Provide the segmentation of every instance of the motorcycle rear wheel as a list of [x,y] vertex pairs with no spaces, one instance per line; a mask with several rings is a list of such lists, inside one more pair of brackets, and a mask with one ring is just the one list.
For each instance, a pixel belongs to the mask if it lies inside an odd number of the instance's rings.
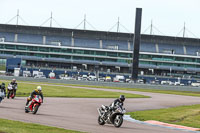
[[29,113],[28,109],[25,109],[25,113]]
[[122,125],[123,121],[123,116],[121,115],[117,115],[115,119],[114,120],[114,126],[118,128]]
[[103,119],[102,119],[100,115],[98,118],[98,124],[100,125],[104,125],[105,123]]

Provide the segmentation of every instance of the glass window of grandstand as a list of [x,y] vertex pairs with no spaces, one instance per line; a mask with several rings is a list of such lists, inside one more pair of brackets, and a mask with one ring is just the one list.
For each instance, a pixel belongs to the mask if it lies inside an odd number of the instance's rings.
[[170,56],[162,56],[162,61],[173,61],[174,59],[174,57]]
[[50,48],[50,52],[60,52],[60,49],[58,48]]
[[0,44],[0,48],[4,48],[4,44]]
[[49,48],[45,47],[39,47],[39,51],[44,52],[49,52]]
[[82,50],[74,49],[73,52],[75,54],[84,54],[84,50]]
[[169,63],[161,63],[162,66],[173,66],[173,64]]
[[63,53],[72,53],[72,49],[68,49],[64,48],[66,49],[62,48],[61,51]]
[[117,57],[117,53],[115,52],[107,52],[107,56],[116,57]]
[[16,55],[15,52],[5,51],[4,50],[4,54]]
[[17,47],[17,50],[27,50],[27,47],[25,46],[19,46],[21,45],[15,47]]
[[200,59],[197,59],[196,62],[199,63],[200,63]]
[[96,51],[96,55],[99,55],[106,56],[106,52],[100,51]]
[[117,62],[126,63],[128,63],[128,60],[120,59],[118,59]]
[[154,60],[163,61],[164,60],[162,56],[158,55],[152,55],[152,60]]
[[149,64],[149,62],[145,61],[139,61],[140,64]]
[[[44,54],[34,54],[38,57],[42,57],[43,58],[48,57],[48,55]],[[56,56],[55,55],[55,57],[56,57]]]
[[185,63],[185,67],[188,68],[196,68],[196,65],[186,64]]
[[132,54],[128,53],[118,53],[118,56],[121,57],[128,58],[132,57]]
[[8,49],[15,49],[15,45],[5,45],[5,48]]
[[151,55],[140,55],[140,59],[152,59]]
[[27,50],[32,51],[38,51],[38,47],[34,47],[30,46],[32,47],[27,47]]
[[93,61],[95,59],[92,57],[86,57],[82,58],[85,60],[89,60]]
[[83,60],[83,57],[77,56],[76,56],[71,57],[75,60]]
[[60,58],[71,59],[71,56],[67,56],[63,55],[65,56],[60,56],[62,57]]
[[26,56],[28,54],[25,52],[13,52],[14,55],[22,55]]
[[185,58],[185,61],[188,62],[195,62],[197,60],[194,58]]
[[86,50],[84,50],[84,54],[89,55],[94,55],[94,51]]
[[101,62],[106,60],[103,58],[95,58],[95,61],[100,61]]
[[181,57],[175,57],[175,61],[184,61],[185,58]]
[[106,62],[117,62],[117,60],[115,59],[105,59]]

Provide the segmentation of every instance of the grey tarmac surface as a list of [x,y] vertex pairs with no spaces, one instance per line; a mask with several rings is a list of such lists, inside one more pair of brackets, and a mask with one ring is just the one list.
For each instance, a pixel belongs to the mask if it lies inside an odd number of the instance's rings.
[[[24,106],[27,98],[21,98],[17,97],[14,100],[10,99],[5,99],[0,105],[0,118],[3,118],[12,120],[16,120],[26,122],[36,123],[44,125],[53,126],[68,129],[76,130],[85,132],[96,133],[157,133],[182,133],[187,131],[182,131],[152,126],[124,121],[122,127],[116,128],[112,125],[106,125],[102,126],[98,125],[97,120],[98,115],[97,108],[103,104],[108,105],[115,99],[105,98],[45,98],[44,103],[39,109],[38,114],[34,115],[30,113],[26,114],[24,111]],[[198,97],[184,96],[164,94],[142,92],[128,91],[116,90],[104,89],[107,91],[113,91],[130,93],[146,95],[150,96],[153,98],[148,98],[126,99],[125,103],[125,107],[128,112],[132,111],[141,110],[155,109],[172,107],[176,106],[185,105],[200,104],[200,98]],[[82,87],[88,89],[93,89],[104,90],[99,88],[92,88]]]

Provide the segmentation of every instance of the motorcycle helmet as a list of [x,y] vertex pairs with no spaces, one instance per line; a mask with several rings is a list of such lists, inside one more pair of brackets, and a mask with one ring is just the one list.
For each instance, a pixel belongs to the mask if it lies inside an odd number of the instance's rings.
[[12,82],[15,83],[16,81],[16,79],[12,79]]
[[124,95],[120,95],[119,100],[120,98],[120,101],[124,102],[125,100],[125,96]]
[[41,92],[42,90],[41,86],[37,86],[37,91]]
[[3,89],[5,87],[5,83],[2,83],[1,86]]

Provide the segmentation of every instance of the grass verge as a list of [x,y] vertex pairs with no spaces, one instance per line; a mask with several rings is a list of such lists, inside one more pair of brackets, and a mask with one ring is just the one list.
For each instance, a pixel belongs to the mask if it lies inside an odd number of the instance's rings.
[[[56,83],[40,82],[34,82],[40,84],[45,84],[49,83],[47,84],[63,85],[82,87],[98,88],[111,89],[123,90],[134,91],[145,92],[156,93],[169,94],[180,95],[189,96],[193,96],[200,97],[200,92],[183,91],[179,91],[167,90],[153,89],[149,89],[133,88],[125,88],[115,87],[101,86],[85,85],[69,84],[60,83]],[[22,82],[26,82],[28,81],[24,81]]]
[[[153,89],[149,89],[133,88],[125,88],[115,87],[101,86],[85,85],[70,84],[60,83],[55,83],[41,82],[30,82],[32,83],[37,83],[38,85],[41,84],[46,84],[61,85],[82,87],[98,88],[111,89],[123,90],[134,91],[147,92],[156,93],[169,94],[180,95],[189,96],[193,96],[200,97],[200,92],[183,91],[179,91],[167,90]],[[9,82],[11,81],[4,80],[0,80],[0,82]],[[31,81],[22,81],[25,82],[29,82]]]
[[139,111],[127,113],[127,114],[131,115],[132,118],[143,121],[150,120],[154,120],[169,123],[174,124],[187,126],[191,127],[200,128],[200,106],[199,104],[197,105],[184,106],[169,108],[165,109],[149,110],[143,111]]
[[41,133],[45,133],[43,132],[50,133],[82,133],[78,131],[76,131],[68,130],[60,128],[45,126],[37,124],[30,123],[26,123],[17,121],[13,121],[4,119],[0,119],[0,133],[36,133],[34,132]]
[[[128,98],[149,98],[149,96],[145,96],[141,95],[133,94],[126,93],[114,92],[105,91],[93,90],[79,88],[75,88],[63,86],[49,86],[52,84],[48,83],[48,85],[42,85],[43,91],[44,96],[47,97],[61,97],[86,98],[114,98],[118,97],[123,94],[124,95]],[[36,88],[36,86],[41,84],[42,83],[33,84],[29,84],[25,82],[21,83],[18,83],[17,97],[18,96],[29,96],[32,91]],[[6,85],[11,81],[5,81],[0,80],[0,82],[5,82],[6,84]]]

